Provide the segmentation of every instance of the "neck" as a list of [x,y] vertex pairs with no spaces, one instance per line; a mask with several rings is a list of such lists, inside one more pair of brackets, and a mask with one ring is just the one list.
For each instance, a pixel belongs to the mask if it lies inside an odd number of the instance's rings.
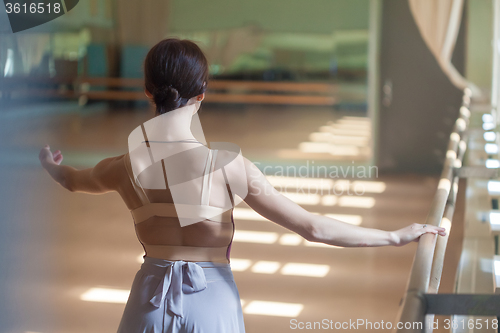
[[193,114],[196,112],[196,105],[190,104],[185,106],[168,112],[155,117],[148,121],[150,125],[146,127],[149,141],[167,141],[190,140],[196,140],[191,131],[191,123]]

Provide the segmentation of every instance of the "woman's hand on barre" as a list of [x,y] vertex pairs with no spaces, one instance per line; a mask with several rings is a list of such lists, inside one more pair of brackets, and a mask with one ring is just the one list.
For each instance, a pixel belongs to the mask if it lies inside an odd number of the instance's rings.
[[410,225],[406,227],[392,232],[394,236],[395,242],[394,246],[402,246],[407,244],[413,241],[418,242],[421,235],[428,233],[441,235],[442,236],[446,236],[446,228],[438,227],[430,225],[426,225],[414,223],[414,224]]

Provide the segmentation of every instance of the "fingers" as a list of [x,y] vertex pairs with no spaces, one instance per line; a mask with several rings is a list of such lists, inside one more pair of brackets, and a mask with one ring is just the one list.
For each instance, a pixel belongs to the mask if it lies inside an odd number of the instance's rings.
[[399,245],[404,245],[410,242],[419,242],[421,236],[428,233],[442,236],[446,236],[447,232],[445,228],[431,225],[421,224],[415,223],[405,228],[400,230],[396,231],[401,234],[400,239],[401,241]]
[[58,150],[53,153],[53,158],[55,163],[60,164],[62,162],[63,158],[63,156],[60,150]]
[[446,229],[442,227],[432,226],[426,225],[422,225],[421,230],[421,234],[427,233],[438,234],[442,236],[446,236]]
[[46,154],[50,152],[50,148],[48,144],[47,144],[40,150],[40,154]]
[[442,236],[445,236],[446,234],[446,229],[442,227],[433,227],[436,232],[436,234],[438,234]]
[[46,145],[41,149],[39,156],[39,158],[42,163],[42,165],[45,163],[54,163],[59,164],[63,161],[63,156],[60,150],[56,150],[56,151],[52,153],[48,144],[44,144]]

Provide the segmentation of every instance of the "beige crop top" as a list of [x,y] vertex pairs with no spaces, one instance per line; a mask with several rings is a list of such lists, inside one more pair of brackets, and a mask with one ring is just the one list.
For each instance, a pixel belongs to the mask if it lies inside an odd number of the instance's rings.
[[[131,211],[135,225],[136,233],[148,257],[170,260],[199,261],[207,261],[229,263],[230,252],[234,230],[234,225],[232,213],[233,209],[228,210],[209,205],[210,192],[215,163],[218,151],[209,149],[202,178],[202,184],[201,201],[199,205],[181,205],[167,202],[165,193],[169,191],[164,162],[161,161],[167,190],[153,190],[145,189],[137,183],[133,175],[129,153],[124,156],[125,167],[133,186],[143,205]],[[181,227],[179,220],[178,211],[186,218],[198,218],[199,222]],[[230,189],[226,182],[229,195],[234,208],[234,200]],[[196,196],[200,196],[199,192],[194,194]]]

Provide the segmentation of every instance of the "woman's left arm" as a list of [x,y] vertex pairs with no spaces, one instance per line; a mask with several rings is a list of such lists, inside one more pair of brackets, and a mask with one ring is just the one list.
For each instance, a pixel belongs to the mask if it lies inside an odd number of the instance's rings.
[[70,166],[60,165],[63,159],[62,152],[58,150],[52,153],[49,146],[47,145],[39,152],[39,158],[42,165],[52,178],[66,189],[72,192],[81,192],[97,194],[104,193],[116,190],[115,173],[112,172],[112,164],[117,158],[115,157],[107,158],[99,162],[94,168],[90,168],[79,170]]

